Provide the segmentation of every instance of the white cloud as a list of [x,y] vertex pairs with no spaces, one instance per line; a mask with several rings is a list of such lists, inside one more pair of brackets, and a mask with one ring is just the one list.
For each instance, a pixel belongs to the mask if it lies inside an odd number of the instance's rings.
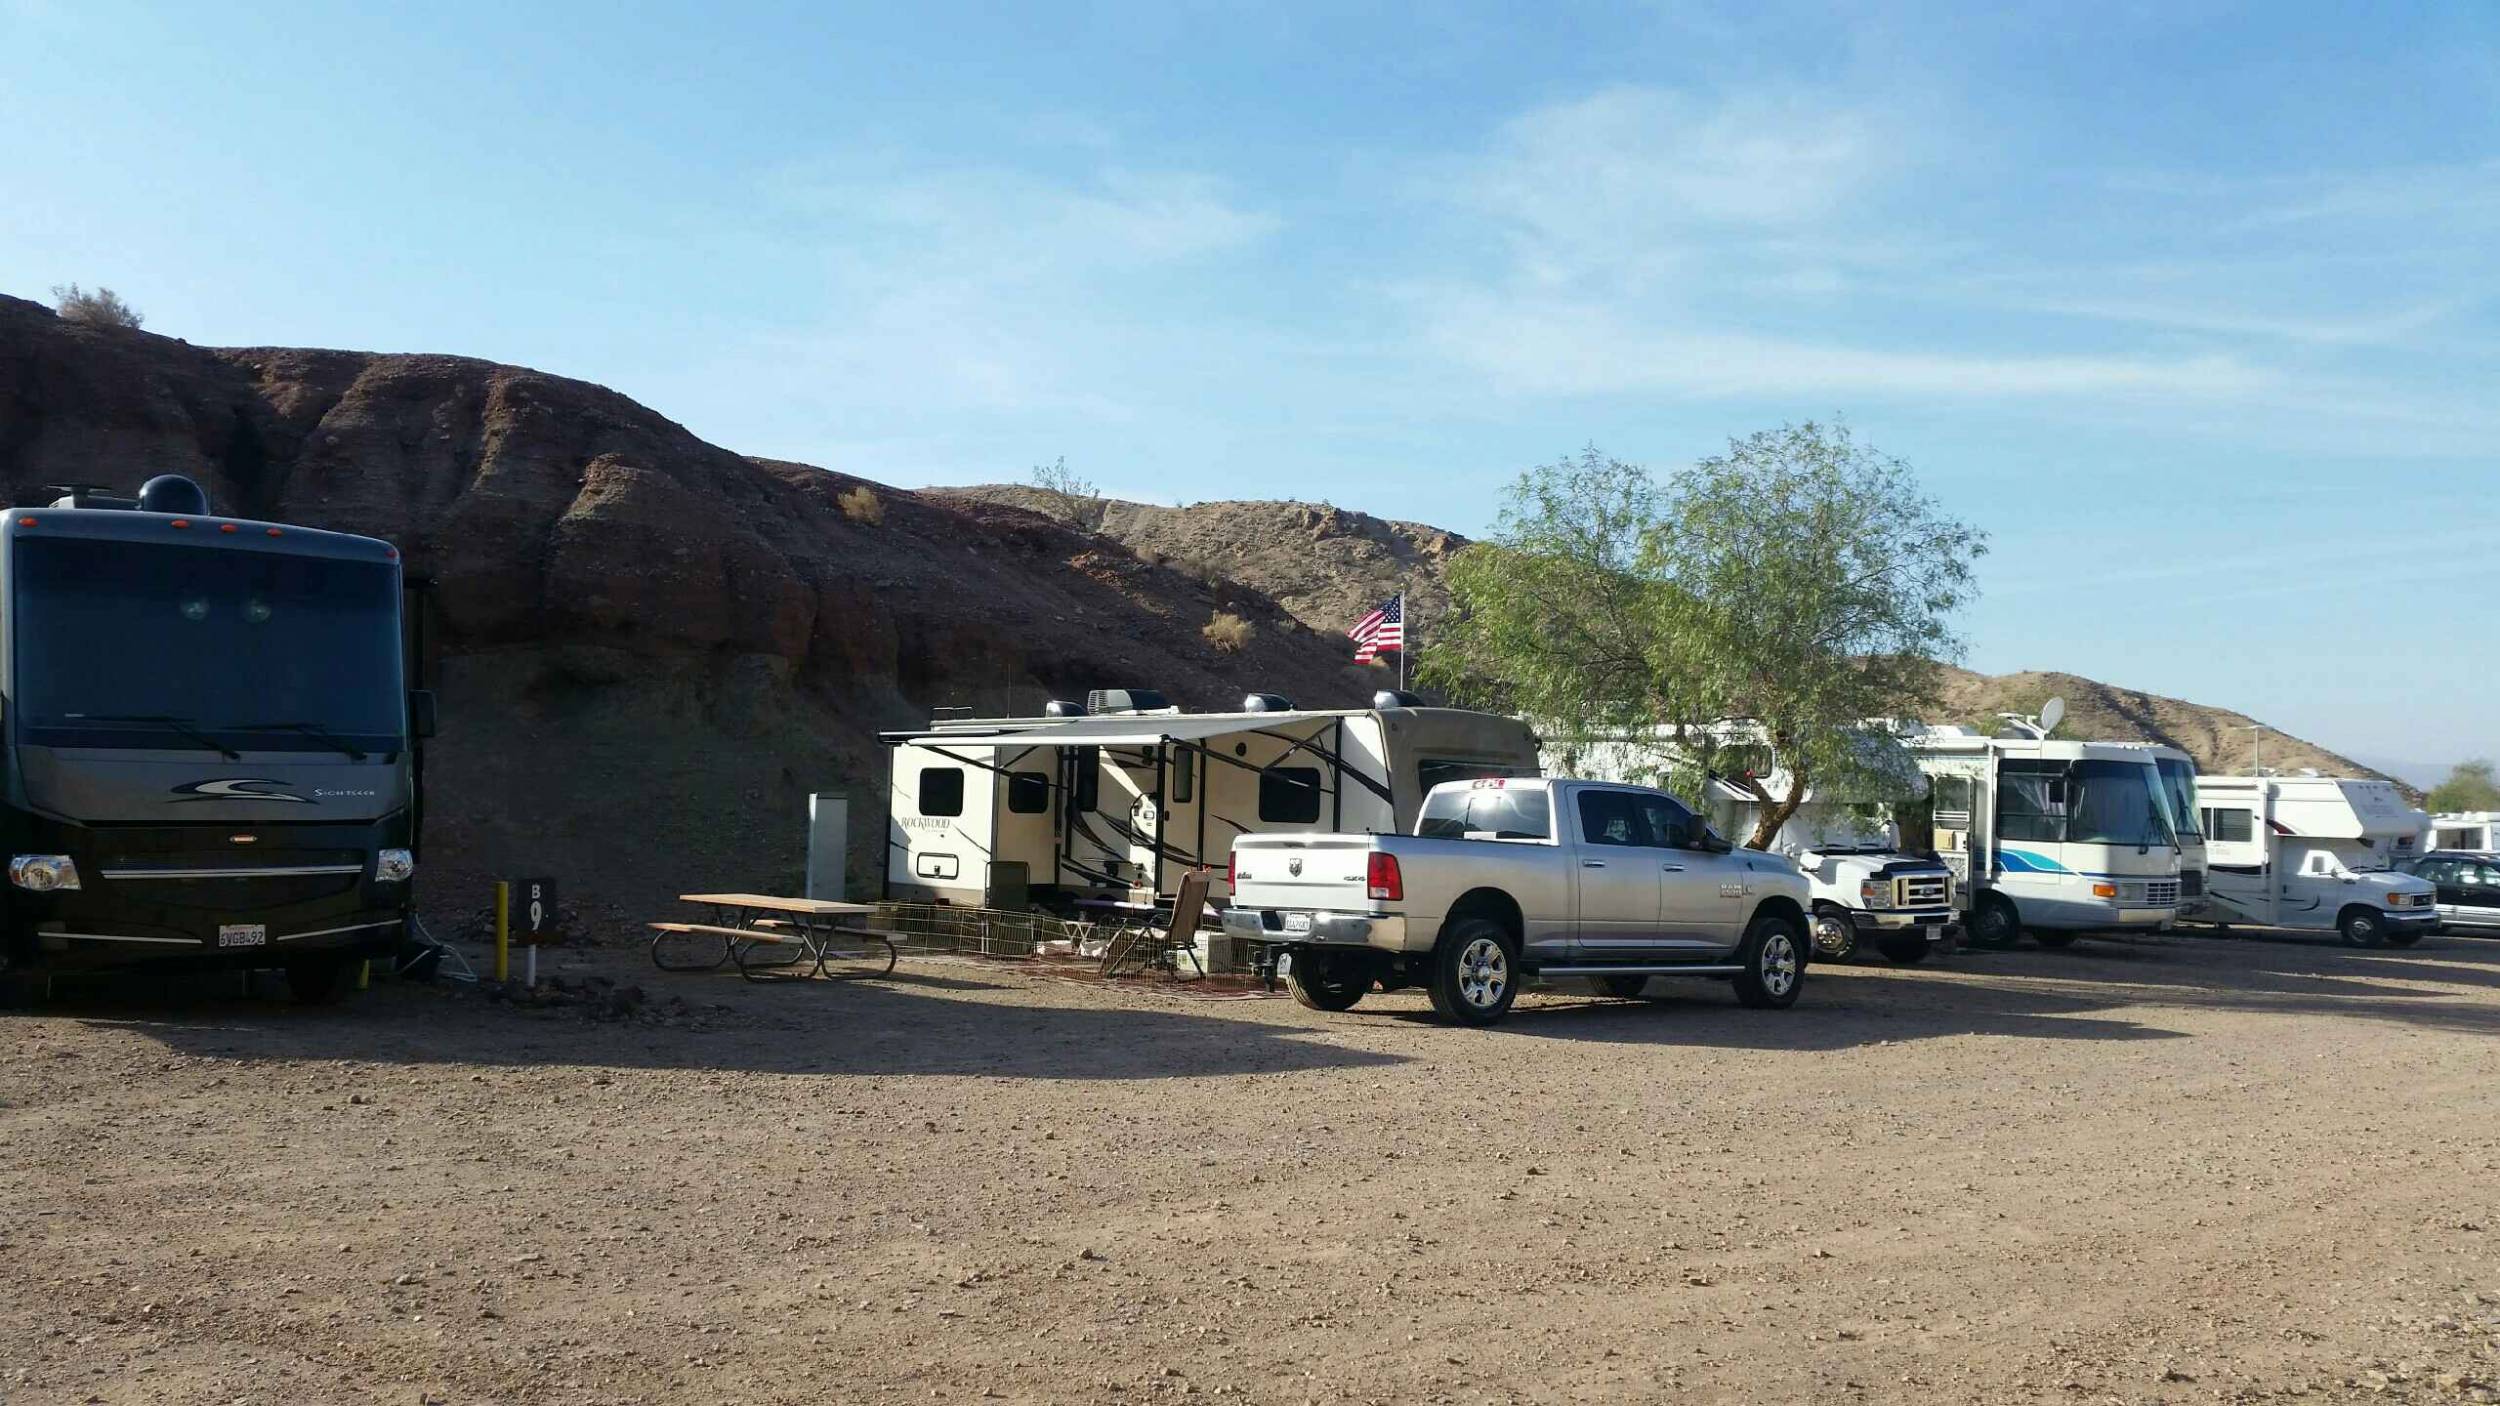
[[1879,349],[1692,325],[1657,324],[1628,317],[1604,307],[1535,297],[1448,291],[1419,295],[1431,340],[1442,352],[1482,372],[1509,394],[1583,395],[1658,393],[1708,397],[1764,395],[1865,395],[1943,397],[2036,396],[2170,398],[2250,395],[2273,384],[2269,374],[2222,356],[2157,359],[2080,356],[1991,356]]
[[1513,250],[1523,275],[1548,281],[1593,277],[1615,280],[1674,272],[1692,242],[1736,230],[1796,230],[1828,214],[1886,168],[1886,122],[1873,113],[1794,94],[1759,94],[1713,103],[1666,89],[1618,86],[1518,116],[1502,126],[1483,155],[1432,173],[1430,180],[1453,202],[1492,221]]
[[774,183],[777,200],[836,253],[850,252],[923,264],[975,262],[990,274],[1010,269],[1120,268],[1187,261],[1243,249],[1268,237],[1279,225],[1274,215],[1232,202],[1220,181],[1201,173],[1104,168],[1080,180],[1055,180],[1011,168],[972,167],[928,171],[799,171],[785,174]]

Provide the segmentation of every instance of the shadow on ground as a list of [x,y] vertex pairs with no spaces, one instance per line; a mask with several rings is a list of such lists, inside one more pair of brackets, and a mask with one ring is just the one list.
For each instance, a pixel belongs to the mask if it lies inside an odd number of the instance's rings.
[[[1411,1055],[1354,1047],[1385,1027],[1402,1030],[1430,1019],[1415,993],[1373,997],[1352,1013],[1323,1016],[1274,1001],[1183,1011],[1168,992],[1072,992],[999,965],[910,962],[888,979],[753,985],[725,976],[629,975],[656,998],[692,1002],[692,1021],[590,1021],[574,1010],[517,1010],[447,986],[381,986],[336,1009],[294,1009],[273,998],[210,997],[169,1004],[161,990],[105,988],[53,1002],[43,1014],[137,1031],[179,1053],[235,1059],[313,1059],[743,1071],[785,1074],[980,1076],[1016,1079],[1124,1080],[1266,1074],[1393,1065]],[[2024,1040],[2141,1041],[2186,1038],[2195,1011],[2388,1022],[2428,1030],[2500,1036],[2500,944],[2442,943],[2397,951],[2176,937],[2084,941],[2068,949],[1967,952],[1917,967],[1817,964],[1799,1006],[1782,1012],[1742,1009],[1724,981],[1655,979],[1641,1002],[1579,997],[1575,989],[1535,996],[1492,1031],[1450,1030],[1440,1039],[1526,1038],[1737,1049],[1826,1051],[1969,1035]]]
[[181,1054],[241,1060],[341,1060],[505,1066],[552,1065],[844,1075],[973,1076],[1025,1079],[1124,1080],[1264,1074],[1383,1066],[1403,1062],[1402,1056],[1338,1047],[1311,1030],[1169,1009],[1169,998],[1114,1005],[1062,1002],[1047,984],[991,977],[979,967],[930,964],[873,980],[749,984],[729,975],[643,979],[644,990],[692,1002],[690,1020],[594,1020],[572,1007],[520,1008],[447,983],[380,985],[332,1008],[293,1007],[272,996],[227,994],[176,1001],[138,984],[83,988],[43,1005],[36,1018],[67,1018],[141,1034]]

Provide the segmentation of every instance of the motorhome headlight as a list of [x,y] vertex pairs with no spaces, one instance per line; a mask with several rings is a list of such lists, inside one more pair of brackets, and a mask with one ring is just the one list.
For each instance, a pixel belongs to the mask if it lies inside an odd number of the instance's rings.
[[374,878],[380,882],[399,882],[407,880],[413,874],[414,860],[411,850],[403,848],[387,848],[378,850],[375,861]]
[[1867,880],[1860,883],[1861,907],[1869,910],[1891,907],[1892,887],[1890,881],[1876,880]]
[[77,890],[81,887],[78,872],[70,855],[19,855],[12,858],[9,868],[11,882],[16,886],[32,892],[48,892],[64,890]]

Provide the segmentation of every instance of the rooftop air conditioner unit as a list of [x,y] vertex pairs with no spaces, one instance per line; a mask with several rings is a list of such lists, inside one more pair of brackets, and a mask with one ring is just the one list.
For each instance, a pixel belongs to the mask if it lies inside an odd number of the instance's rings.
[[1086,706],[1090,712],[1098,714],[1128,714],[1177,711],[1161,693],[1152,689],[1130,688],[1093,690],[1089,693]]

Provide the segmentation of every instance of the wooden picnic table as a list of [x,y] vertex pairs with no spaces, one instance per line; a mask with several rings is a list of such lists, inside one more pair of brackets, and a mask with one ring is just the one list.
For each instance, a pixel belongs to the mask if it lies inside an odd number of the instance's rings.
[[[747,893],[680,894],[680,901],[711,908],[714,921],[707,924],[653,923],[652,960],[660,969],[675,971],[713,970],[734,963],[749,980],[767,980],[789,975],[786,969],[812,962],[808,976],[827,975],[827,965],[836,960],[877,960],[867,943],[882,945],[884,961],[880,969],[855,973],[864,976],[891,973],[900,956],[891,934],[867,927],[863,920],[876,914],[878,905]],[[672,961],[663,950],[673,938],[717,942],[719,950],[709,961]],[[778,949],[794,945],[798,951],[784,960],[754,961],[758,949]],[[842,944],[850,939],[865,939],[846,949]]]

